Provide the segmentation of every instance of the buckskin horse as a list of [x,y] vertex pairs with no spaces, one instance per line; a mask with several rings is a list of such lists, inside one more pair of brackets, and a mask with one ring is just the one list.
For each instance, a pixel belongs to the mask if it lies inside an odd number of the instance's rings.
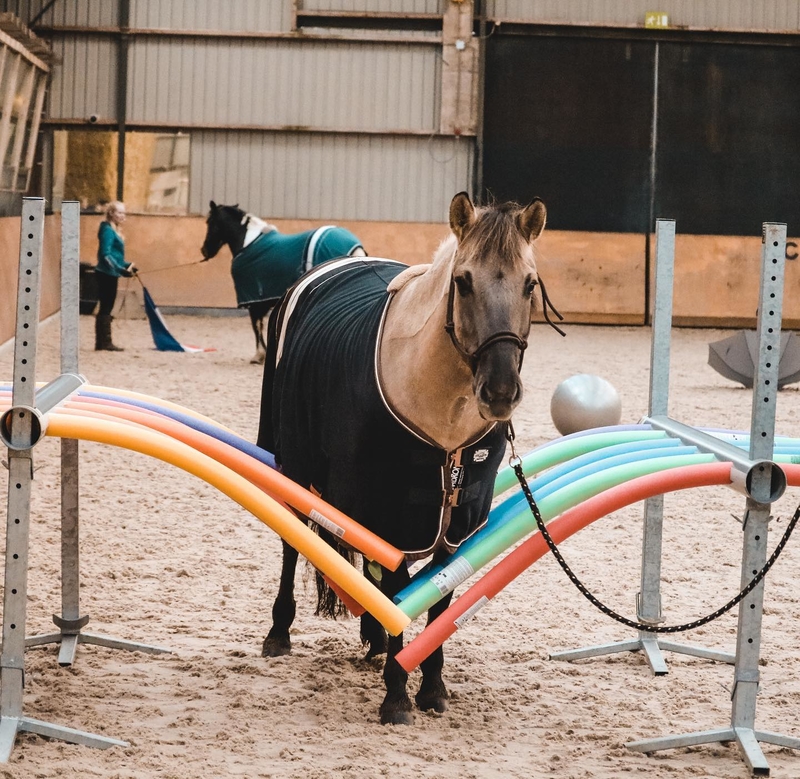
[[302,274],[318,264],[343,256],[366,256],[360,239],[344,228],[330,225],[294,234],[282,234],[276,227],[241,209],[237,205],[227,206],[210,201],[206,236],[200,252],[205,261],[217,255],[223,245],[227,244],[233,257],[231,268],[239,308],[248,308],[256,344],[256,353],[251,363],[262,364],[264,357],[263,320],[283,294]]
[[[450,234],[428,265],[411,267],[386,259],[341,259],[311,271],[292,287],[269,317],[258,445],[274,453],[284,474],[322,497],[403,551],[410,562],[427,556],[442,559],[486,523],[496,473],[506,448],[507,423],[523,395],[520,370],[530,328],[538,277],[533,244],[544,228],[547,210],[538,198],[525,208],[510,203],[476,208],[464,192],[450,202]],[[410,724],[414,718],[406,688],[408,676],[394,658],[403,646],[403,636],[390,637],[368,613],[361,620],[361,634],[369,658],[387,652],[383,673],[387,693],[380,707],[381,723]],[[272,610],[273,624],[263,644],[263,656],[281,656],[292,651],[289,630],[295,615],[293,588],[298,552],[284,542],[280,587]],[[422,663],[423,678],[415,699],[421,710],[445,711],[448,694],[442,678],[443,656],[441,647]],[[410,581],[406,565],[394,572],[365,565],[364,571],[390,599]],[[335,616],[336,610],[322,587],[317,612]],[[431,621],[448,606],[449,595],[428,612]],[[546,320],[549,301],[542,285],[543,310]]]

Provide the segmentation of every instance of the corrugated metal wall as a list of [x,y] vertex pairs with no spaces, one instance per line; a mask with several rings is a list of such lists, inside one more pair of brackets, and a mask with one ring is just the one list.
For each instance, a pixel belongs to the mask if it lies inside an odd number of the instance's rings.
[[468,139],[434,137],[424,138],[310,134],[306,133],[192,132],[192,171],[190,183],[190,202],[193,212],[206,212],[210,198],[223,203],[237,202],[249,210],[274,218],[350,219],[389,221],[446,222],[450,199],[470,180],[473,158],[473,143]]
[[430,45],[337,42],[318,40],[299,42],[292,40],[255,41],[136,37],[130,51],[128,107],[130,121],[189,125],[198,124],[307,127],[311,128],[433,132],[438,128],[439,106],[440,60],[438,48]]
[[384,13],[427,13],[438,14],[443,12],[445,4],[452,0],[298,0],[298,9],[313,11],[342,11]]
[[102,120],[114,120],[117,112],[116,83],[117,41],[109,37],[78,35],[67,37],[54,37],[52,44],[56,59],[52,71],[49,99],[48,117],[60,119],[87,119],[93,114]]
[[[44,14],[37,24],[43,26],[66,26],[113,27],[118,25],[118,3],[111,0],[58,0]],[[48,4],[48,0],[9,0],[2,4],[4,10],[13,12],[26,24],[39,15],[42,9]]]
[[570,2],[562,0],[487,0],[487,14],[490,19],[533,21],[545,23],[614,25],[642,25],[646,12],[655,11],[667,13],[672,25],[699,28],[747,30],[792,31],[800,29],[800,2],[795,0],[676,0],[579,0]]
[[291,28],[291,0],[197,0],[131,0],[130,26],[134,28],[182,30],[272,32],[288,32]]

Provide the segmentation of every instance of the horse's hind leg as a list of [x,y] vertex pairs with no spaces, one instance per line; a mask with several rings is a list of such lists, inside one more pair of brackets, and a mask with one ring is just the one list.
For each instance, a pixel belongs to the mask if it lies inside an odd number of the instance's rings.
[[283,556],[279,590],[272,609],[273,624],[262,645],[262,657],[273,657],[285,655],[291,653],[291,644],[289,630],[294,620],[296,611],[296,603],[293,596],[295,572],[298,558],[298,551],[283,541]]
[[[443,651],[441,645],[421,662],[422,678],[420,688],[415,697],[416,705],[423,711],[431,710],[442,713],[447,709],[447,701],[449,695],[442,679],[442,672],[444,661]],[[452,597],[451,592],[431,608],[428,613],[428,625],[449,607]]]
[[250,360],[251,364],[256,364],[261,365],[265,362],[266,348],[263,336],[263,321],[265,313],[263,308],[263,304],[256,304],[249,307],[248,310],[255,339],[256,352],[253,358]]

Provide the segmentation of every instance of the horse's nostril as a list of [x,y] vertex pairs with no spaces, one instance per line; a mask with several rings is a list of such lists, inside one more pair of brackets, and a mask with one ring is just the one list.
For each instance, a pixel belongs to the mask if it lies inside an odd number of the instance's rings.
[[516,406],[521,399],[522,395],[522,387],[521,382],[516,381],[510,384],[493,387],[487,382],[483,382],[478,388],[477,397],[480,402],[489,407],[509,406],[511,407]]

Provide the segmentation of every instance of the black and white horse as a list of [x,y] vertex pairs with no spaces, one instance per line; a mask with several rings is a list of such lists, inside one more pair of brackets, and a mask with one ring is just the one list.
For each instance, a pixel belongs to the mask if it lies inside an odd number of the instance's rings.
[[282,234],[276,227],[235,206],[218,205],[211,200],[207,223],[207,232],[201,251],[204,260],[209,260],[217,254],[223,245],[227,244],[233,257],[231,269],[237,296],[237,305],[248,309],[256,343],[256,353],[251,362],[261,364],[264,359],[263,319],[285,292],[301,275],[320,263],[343,256],[366,256],[360,239],[344,228],[329,225],[295,234]]
[[[396,261],[354,258],[337,260],[307,273],[287,294],[269,318],[258,445],[274,453],[283,473],[307,489],[315,489],[329,502],[406,553],[406,559],[443,558],[486,522],[494,480],[505,450],[507,423],[522,397],[521,364],[528,337],[538,278],[533,243],[545,226],[546,210],[538,199],[525,208],[510,204],[476,208],[463,192],[450,205],[451,237],[440,246],[431,265],[408,267]],[[362,616],[361,635],[371,657],[388,651],[384,672],[386,695],[379,711],[383,723],[410,724],[412,706],[406,691],[407,674],[394,658],[403,646],[402,635],[388,638],[375,617]],[[297,551],[284,542],[280,587],[272,610],[273,624],[262,646],[265,657],[290,653],[290,628],[296,612],[293,591]],[[444,711],[449,696],[442,680],[443,653],[440,648],[422,663],[423,679],[415,700],[422,710]],[[409,582],[407,566],[396,571],[364,569],[390,599]],[[449,604],[449,595],[428,612],[432,620]],[[331,602],[322,598],[317,609],[325,614]]]

